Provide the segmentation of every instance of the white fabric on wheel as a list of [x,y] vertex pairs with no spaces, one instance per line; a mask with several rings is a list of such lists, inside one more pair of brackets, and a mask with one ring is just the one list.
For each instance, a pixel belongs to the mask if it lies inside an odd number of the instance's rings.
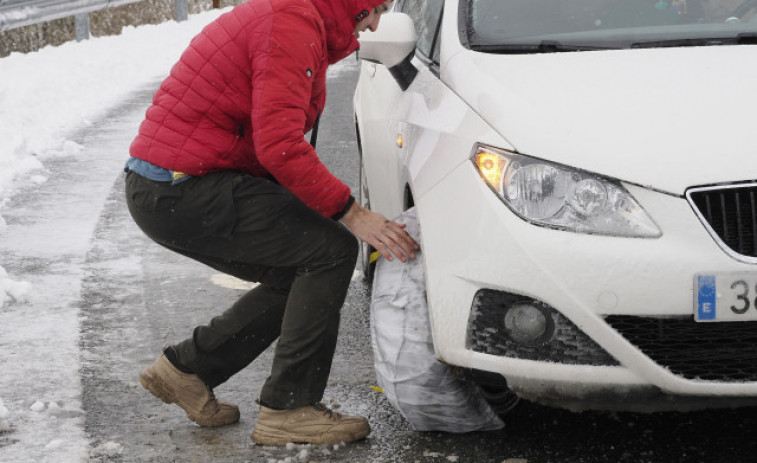
[[[378,260],[373,283],[371,307],[371,326],[372,344],[377,381],[392,405],[401,412],[417,431],[442,431],[456,433],[500,429],[505,425],[481,395],[477,386],[454,376],[449,366],[439,361],[435,356],[426,300],[424,271],[422,253],[418,252],[418,257],[403,264],[398,258],[391,261],[382,258]],[[406,231],[420,243],[419,227],[414,208],[402,214],[396,221],[407,225]]]

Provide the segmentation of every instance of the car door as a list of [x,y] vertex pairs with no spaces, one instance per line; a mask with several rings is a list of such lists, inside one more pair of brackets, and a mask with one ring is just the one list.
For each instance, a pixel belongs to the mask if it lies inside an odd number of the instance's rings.
[[407,167],[408,155],[406,137],[413,139],[419,134],[413,127],[423,122],[423,114],[427,112],[426,92],[430,90],[429,96],[434,94],[434,87],[440,85],[438,68],[439,54],[434,52],[434,42],[437,35],[444,0],[406,0],[397,4],[395,9],[412,16],[418,34],[418,44],[411,64],[420,72],[405,91],[385,66],[363,60],[360,79],[356,91],[356,111],[363,165],[370,194],[371,209],[393,218],[412,204],[412,196],[409,189],[410,181]]

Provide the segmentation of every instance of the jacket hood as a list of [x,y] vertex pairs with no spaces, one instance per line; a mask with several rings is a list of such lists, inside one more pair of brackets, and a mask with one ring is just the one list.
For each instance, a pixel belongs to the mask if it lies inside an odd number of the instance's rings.
[[310,0],[319,12],[323,20],[327,35],[327,45],[329,56],[329,63],[332,64],[344,58],[356,50],[359,45],[354,33],[356,25],[371,11],[386,0]]

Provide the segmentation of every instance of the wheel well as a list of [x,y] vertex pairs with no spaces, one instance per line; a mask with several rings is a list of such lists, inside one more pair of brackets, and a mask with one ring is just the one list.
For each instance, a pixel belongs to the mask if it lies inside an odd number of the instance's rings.
[[361,141],[359,125],[358,124],[356,116],[354,119],[355,129],[356,142],[359,156],[362,156],[362,145]]
[[[414,200],[412,192],[409,185],[405,184],[404,193],[403,195],[404,199],[403,203],[404,207],[403,210],[407,210],[414,207]],[[355,117],[355,132],[357,148],[360,158],[362,158],[362,145],[359,126]]]
[[410,185],[405,185],[404,196],[404,210],[407,210],[413,207],[414,207],[414,200],[412,192],[409,186]]

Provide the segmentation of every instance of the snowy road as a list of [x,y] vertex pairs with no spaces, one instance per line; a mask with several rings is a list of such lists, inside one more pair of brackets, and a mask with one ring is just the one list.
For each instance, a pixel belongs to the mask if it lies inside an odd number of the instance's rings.
[[[339,342],[326,397],[346,411],[367,414],[374,430],[367,440],[346,447],[296,446],[281,449],[253,446],[248,438],[258,413],[254,401],[270,366],[270,351],[216,391],[219,397],[241,405],[242,423],[218,429],[204,429],[190,423],[178,408],[160,403],[138,386],[137,373],[158,355],[162,346],[186,337],[192,328],[222,310],[245,290],[240,283],[154,245],[133,225],[123,203],[121,171],[129,144],[158,80],[135,89],[88,127],[67,134],[71,155],[45,159],[44,179],[31,174],[19,192],[1,205],[5,226],[0,232],[0,265],[17,281],[31,285],[25,300],[0,306],[0,463],[53,462],[213,462],[477,462],[508,463],[573,462],[754,462],[756,453],[754,410],[655,414],[575,413],[524,404],[507,418],[504,431],[460,435],[414,432],[371,386],[375,384],[368,333],[368,299],[366,287],[357,273],[345,304]],[[358,170],[350,105],[358,64],[351,58],[329,71],[329,103],[319,133],[319,153],[330,168],[356,190]]]
[[12,420],[15,431],[0,438],[0,445],[5,441],[3,462],[29,456],[29,461],[73,461],[88,454],[88,445],[80,422],[84,414],[81,405],[81,384],[79,376],[79,317],[82,306],[82,282],[91,271],[88,259],[93,237],[102,212],[109,205],[103,198],[109,198],[118,169],[123,164],[125,144],[138,120],[137,108],[142,110],[149,93],[137,92],[134,98],[117,107],[100,122],[71,138],[85,147],[77,156],[59,158],[48,163],[49,179],[40,185],[28,188],[5,206],[4,215],[8,226],[0,244],[4,267],[17,278],[32,284],[27,303],[10,305],[0,312],[3,354],[0,360],[3,382],[2,395],[6,408],[32,410]]

